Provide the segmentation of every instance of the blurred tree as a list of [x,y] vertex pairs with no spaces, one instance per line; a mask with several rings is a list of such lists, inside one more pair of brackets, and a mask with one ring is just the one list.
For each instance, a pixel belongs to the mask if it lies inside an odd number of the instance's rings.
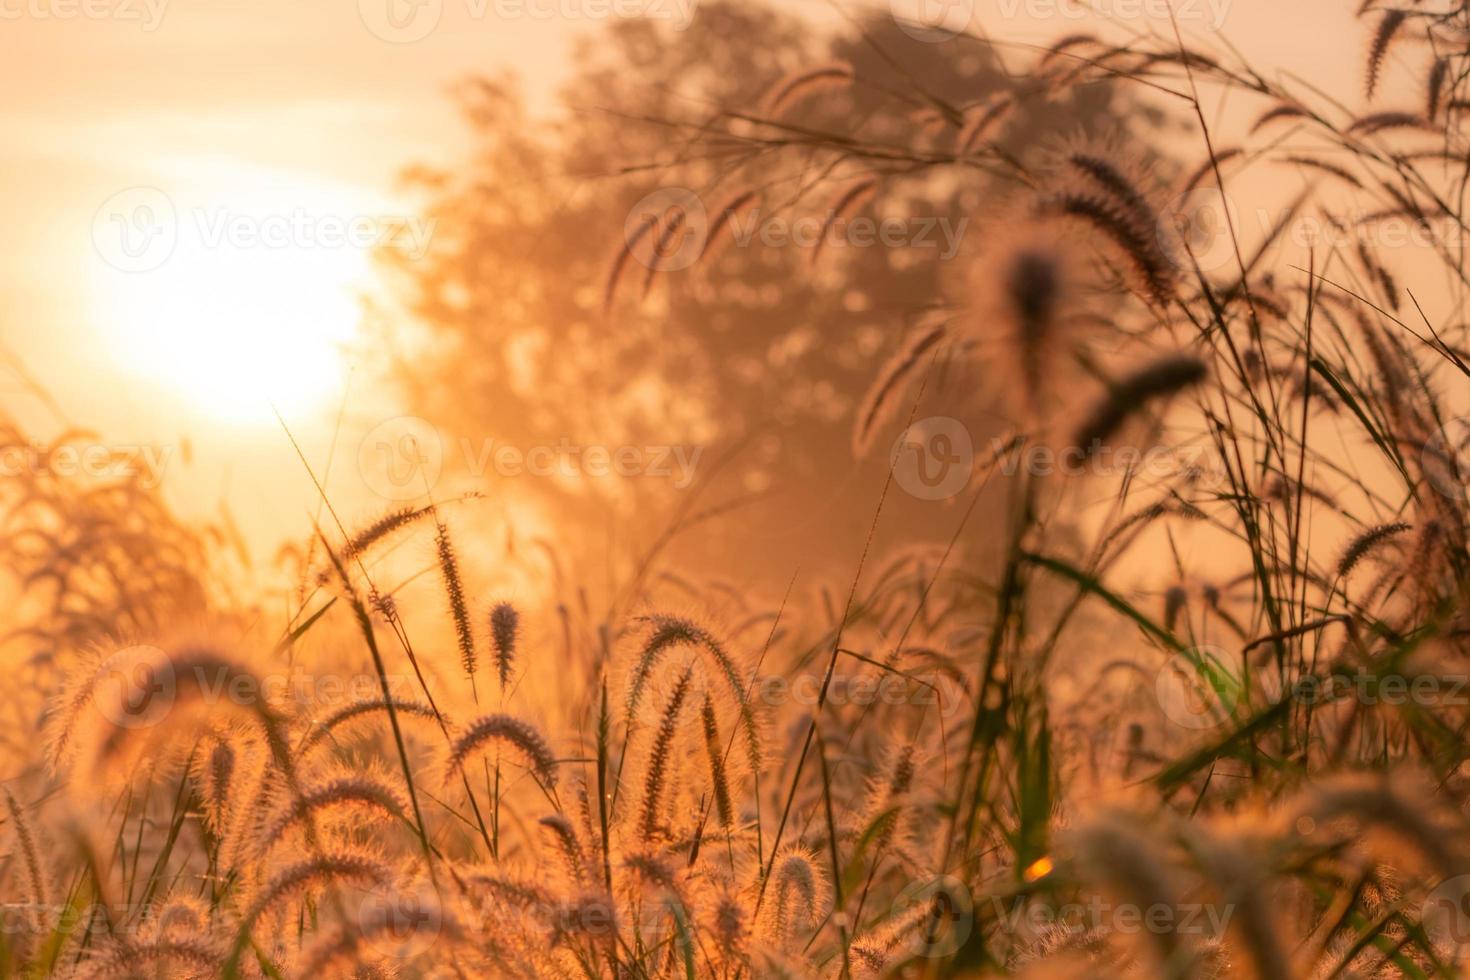
[[[1008,94],[1016,100],[995,141],[1000,157],[1029,160],[1079,131],[1121,127],[1114,90],[1097,85],[1066,96],[1014,86],[996,53],[973,37],[926,41],[892,19],[876,17],[820,35],[807,23],[764,6],[711,1],[680,34],[648,21],[623,21],[584,44],[553,119],[533,119],[511,80],[479,79],[461,95],[475,150],[453,170],[411,173],[437,226],[426,256],[388,255],[412,326],[394,325],[391,348],[414,409],[449,432],[511,446],[701,446],[695,487],[681,490],[672,478],[537,480],[536,491],[554,500],[559,547],[576,554],[575,541],[606,547],[610,527],[636,515],[637,539],[617,543],[627,554],[657,538],[664,521],[691,521],[707,507],[721,514],[673,549],[738,579],[767,576],[783,583],[792,568],[849,570],[872,516],[890,447],[909,411],[906,401],[863,459],[853,458],[852,417],[881,366],[943,302],[945,282],[991,230],[985,222],[1015,185],[955,153],[966,123]],[[687,268],[652,275],[637,261],[626,261],[611,309],[604,314],[605,283],[647,203],[677,200],[675,188],[693,192],[713,223],[723,204],[752,189],[760,196],[725,229],[726,245]],[[869,213],[907,216],[911,236],[927,225],[927,244],[813,249],[780,243],[780,222],[827,214],[852,185],[842,140],[853,138],[894,152],[857,154],[866,171],[881,174]],[[929,378],[920,413],[961,417],[980,449],[999,431],[994,398],[967,360],[957,358]],[[885,521],[906,542],[950,536],[961,500],[921,501],[894,491]],[[829,62],[851,85],[800,84],[774,127],[758,124],[762,98],[797,73]],[[951,256],[939,221],[959,240]],[[1158,121],[1133,107],[1140,126]]]

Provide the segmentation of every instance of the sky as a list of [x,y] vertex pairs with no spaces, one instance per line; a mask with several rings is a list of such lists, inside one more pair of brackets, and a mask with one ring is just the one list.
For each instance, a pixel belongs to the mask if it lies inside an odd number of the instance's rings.
[[[675,27],[699,11],[692,0],[0,0],[0,84],[3,88],[0,201],[8,232],[0,261],[0,341],[9,369],[0,373],[0,407],[43,434],[74,426],[95,430],[107,446],[146,450],[163,462],[169,497],[188,515],[207,515],[226,505],[253,540],[303,533],[317,493],[282,429],[283,420],[316,470],[359,513],[384,505],[352,472],[361,436],[404,412],[380,385],[354,368],[360,294],[374,289],[369,252],[384,235],[425,236],[397,179],[411,163],[453,163],[465,139],[448,92],[457,81],[476,73],[510,71],[519,76],[534,111],[551,111],[575,41],[616,16],[655,16]],[[1174,0],[1188,33],[1222,33],[1266,65],[1292,65],[1328,89],[1353,81],[1364,36],[1348,4],[1326,0]],[[955,14],[999,38],[1036,42],[1089,27],[1063,0],[894,0],[893,11],[949,25]],[[1160,0],[1089,0],[1097,10],[1122,16],[1126,26],[1161,27]],[[820,23],[833,21],[831,4],[808,0],[799,7]]]

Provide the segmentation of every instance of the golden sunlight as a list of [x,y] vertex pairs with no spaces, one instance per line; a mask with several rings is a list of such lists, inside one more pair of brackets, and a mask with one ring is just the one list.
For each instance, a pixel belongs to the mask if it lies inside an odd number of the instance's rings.
[[0,171],[0,610],[0,980],[514,977],[529,980],[1185,980],[1470,978],[1470,0],[343,0],[0,0]]
[[361,317],[358,295],[368,282],[372,251],[401,225],[348,188],[206,166],[190,174],[203,189],[165,192],[153,187],[132,188],[107,201],[98,212],[93,238],[101,259],[95,315],[120,365],[148,381],[169,386],[203,415],[226,423],[271,423],[273,406],[287,413],[308,412],[331,402],[345,375],[347,352]]

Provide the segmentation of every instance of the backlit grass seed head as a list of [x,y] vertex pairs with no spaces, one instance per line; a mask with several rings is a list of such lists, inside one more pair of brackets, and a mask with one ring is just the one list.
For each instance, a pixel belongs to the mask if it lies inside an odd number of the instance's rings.
[[1091,190],[1103,193],[1119,205],[1139,229],[1157,228],[1160,216],[1149,200],[1144,188],[1150,179],[1129,164],[1119,162],[1119,153],[1109,148],[1101,148],[1084,141],[1078,145],[1061,151],[1055,167],[1057,184],[1078,184],[1081,191]]
[[821,920],[825,914],[829,898],[830,885],[821,867],[808,852],[800,848],[790,847],[777,856],[772,869],[762,924],[764,935],[779,947],[789,949],[804,938]]
[[1355,120],[1349,128],[1349,132],[1362,136],[1372,135],[1393,130],[1407,130],[1428,131],[1430,127],[1428,121],[1413,113],[1401,111],[1386,111],[1362,116]]
[[225,955],[217,945],[205,939],[183,936],[168,936],[145,940],[120,938],[114,940],[85,962],[74,976],[99,980],[120,980],[124,978],[182,977],[197,978],[218,976]]
[[335,743],[340,735],[339,729],[380,718],[380,727],[386,730],[388,707],[390,702],[398,719],[417,719],[432,722],[437,718],[432,706],[420,701],[396,697],[385,700],[380,697],[371,697],[348,702],[333,709],[323,716],[312,721],[306,734],[300,742],[300,752],[304,754],[317,746]]
[[1083,272],[1076,233],[1059,222],[1019,219],[999,222],[996,233],[985,240],[974,261],[967,283],[969,291],[963,322],[991,378],[1018,408],[1035,417],[1065,383],[1070,365],[1066,363],[1072,344],[1081,338],[1084,308]]
[[[1121,899],[1139,908],[1164,907],[1177,908],[1183,899],[1176,873],[1164,853],[1165,841],[1151,835],[1135,816],[1122,812],[1107,812],[1079,826],[1066,836],[1064,843],[1088,880],[1114,890]],[[1191,960],[1183,936],[1167,929],[1153,933],[1159,963],[1177,963]]]
[[933,361],[937,349],[947,335],[947,324],[940,323],[914,330],[880,370],[863,398],[855,418],[853,432],[853,455],[861,459],[868,453],[878,435],[894,416],[906,383]]
[[477,654],[470,624],[467,601],[454,548],[448,534],[447,526],[440,523],[436,537],[437,558],[459,649],[462,669],[472,679],[477,671]]
[[1410,529],[1410,525],[1401,521],[1371,527],[1354,538],[1345,549],[1337,564],[1337,576],[1346,577],[1364,558],[1369,556],[1382,545],[1401,533]]
[[[1470,873],[1470,854],[1463,845],[1463,835],[1454,830],[1459,824],[1455,815],[1436,804],[1425,804],[1434,797],[1425,781],[1415,776],[1397,776],[1386,773],[1344,775],[1318,782],[1298,803],[1298,813],[1311,819],[1311,826],[1322,827],[1335,820],[1348,819],[1356,824],[1353,835],[1373,832],[1407,844],[1423,855],[1441,876],[1450,877]],[[1300,827],[1302,823],[1299,817],[1294,825]]]
[[34,829],[24,810],[7,785],[4,789],[4,798],[7,820],[20,858],[19,865],[23,872],[27,893],[34,906],[43,916],[48,914],[50,894],[49,872],[43,858]]
[[228,820],[232,786],[239,762],[235,747],[226,738],[218,738],[211,744],[206,743],[195,757],[193,777],[203,803],[206,823],[218,834],[223,832]]
[[871,837],[875,854],[880,854],[888,849],[900,825],[916,775],[915,746],[911,743],[902,746],[894,753],[888,769],[870,788],[867,804],[863,812],[861,822],[865,830]]
[[441,902],[429,891],[405,893],[394,890],[364,901],[350,923],[326,930],[304,949],[296,974],[302,977],[359,976],[361,972],[346,972],[352,967],[360,967],[367,963],[381,963],[387,975],[397,975],[388,971],[422,953],[437,951],[447,958],[455,954],[451,951],[468,938],[468,932],[451,907]]
[[871,177],[864,177],[854,180],[836,194],[826,209],[826,216],[819,232],[816,237],[816,245],[811,249],[809,264],[815,267],[819,261],[831,231],[840,222],[854,214],[872,200],[878,189],[878,179]]
[[575,886],[580,886],[586,878],[586,858],[572,822],[560,813],[541,817],[537,823],[546,830],[552,839],[553,845],[563,863],[568,880]]
[[775,118],[799,103],[819,93],[849,88],[855,78],[852,64],[844,61],[834,61],[829,63],[792,72],[773,83],[761,100],[761,110],[768,117]]
[[1395,38],[1408,18],[1409,12],[1402,8],[1393,8],[1385,12],[1374,35],[1368,54],[1366,73],[1366,92],[1369,99],[1373,97],[1379,81],[1383,63]]
[[976,152],[1016,109],[1016,98],[1010,92],[997,95],[966,111],[964,123],[956,138],[956,154],[962,156]]
[[389,624],[399,624],[399,613],[396,598],[391,594],[382,594],[375,584],[368,590],[367,601],[368,607],[379,615],[383,621]]
[[502,745],[516,751],[543,785],[549,788],[555,786],[557,781],[557,763],[548,743],[536,728],[524,720],[505,714],[498,713],[483,716],[469,723],[451,745],[445,767],[445,783],[459,773],[470,756],[486,750],[492,745]]
[[1197,385],[1207,377],[1208,369],[1204,362],[1193,355],[1168,355],[1145,365],[1111,385],[1107,393],[1095,403],[1075,431],[1072,444],[1086,456],[1091,456],[1120,431],[1126,422],[1151,404]]
[[319,855],[284,866],[266,881],[247,908],[242,918],[242,927],[249,930],[266,914],[277,911],[294,897],[338,884],[351,884],[363,887],[384,887],[391,883],[393,876],[392,868],[375,854],[365,851],[335,847],[325,849]]
[[458,888],[466,897],[483,904],[508,905],[527,911],[544,911],[555,908],[556,903],[555,893],[538,881],[498,867],[489,868],[473,866],[453,865],[448,870]]
[[1434,61],[1426,87],[1426,118],[1433,123],[1437,119],[1445,89],[1445,83],[1449,76],[1450,62],[1447,58],[1437,57]]
[[348,813],[357,821],[405,820],[407,805],[399,791],[376,773],[342,775],[316,783],[304,789],[290,800],[287,806],[269,819],[261,831],[257,842],[263,852],[282,842],[291,828],[307,825],[321,815]]
[[724,754],[725,748],[720,736],[717,717],[713,700],[706,694],[701,710],[701,718],[706,756],[710,772],[711,792],[714,802],[714,810],[722,828],[730,829],[735,821],[731,789]]
[[643,619],[650,629],[628,679],[624,710],[630,724],[635,720],[647,686],[654,676],[666,653],[684,646],[692,646],[703,655],[702,661],[712,662],[714,668],[711,673],[721,679],[740,712],[740,731],[746,745],[751,772],[758,773],[760,769],[760,738],[755,716],[746,691],[746,683],[734,659],[717,639],[709,631],[687,619],[661,614]]
[[499,679],[502,690],[508,689],[516,655],[516,646],[519,633],[519,615],[514,606],[507,602],[502,602],[495,605],[490,616],[491,640]]
[[[337,557],[343,567],[349,567],[365,556],[378,544],[389,538],[399,531],[414,524],[424,517],[433,513],[433,507],[404,507],[385,514],[359,530],[345,541]],[[333,568],[328,568],[318,573],[318,584],[325,583],[333,573]]]
[[639,823],[639,838],[645,844],[650,843],[660,836],[663,798],[663,790],[668,778],[675,738],[679,730],[679,716],[688,693],[692,672],[692,665],[684,670],[667,701],[645,765],[644,788]]
[[90,686],[90,701],[73,720],[77,727],[77,761],[84,772],[100,778],[127,777],[138,761],[184,761],[194,741],[187,734],[207,734],[224,726],[245,723],[259,734],[282,772],[293,773],[284,717],[266,700],[269,690],[256,673],[245,664],[206,645],[181,644],[167,652],[155,647],[136,647],[121,653],[127,659],[109,668],[106,662],[97,672],[99,680]]
[[[1255,838],[1248,828],[1245,832],[1195,833],[1196,841],[1192,849],[1199,855],[1200,865],[1218,892],[1218,901],[1233,913],[1229,924],[1239,958],[1251,964],[1251,974],[1264,980],[1293,980],[1296,976],[1282,931],[1282,915],[1272,893],[1269,871],[1262,859],[1262,852],[1271,842]],[[1192,962],[1199,962],[1199,951],[1194,949]]]
[[670,894],[682,900],[683,880],[678,866],[667,856],[653,851],[644,850],[632,852],[623,857],[623,867],[628,873],[635,890],[652,889]]
[[726,884],[716,886],[715,898],[706,907],[707,929],[712,935],[722,958],[727,962],[743,960],[747,956],[750,936],[749,909],[751,904],[748,900]]
[[146,924],[140,931],[140,936],[147,941],[186,938],[200,935],[206,932],[211,922],[211,909],[206,901],[191,895],[174,894],[160,907],[150,910]]

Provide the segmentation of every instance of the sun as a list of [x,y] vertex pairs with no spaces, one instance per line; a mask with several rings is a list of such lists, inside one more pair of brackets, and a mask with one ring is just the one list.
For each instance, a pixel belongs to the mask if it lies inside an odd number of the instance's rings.
[[[219,421],[247,424],[272,422],[276,411],[292,415],[325,407],[340,392],[347,370],[346,350],[356,337],[361,316],[360,297],[370,282],[373,247],[389,232],[380,210],[340,188],[272,180],[253,183],[235,175],[226,193],[165,193],[151,189],[118,204],[122,213],[99,215],[102,266],[96,317],[119,365],[178,395],[200,414]],[[106,237],[112,225],[134,236],[127,251]]]

